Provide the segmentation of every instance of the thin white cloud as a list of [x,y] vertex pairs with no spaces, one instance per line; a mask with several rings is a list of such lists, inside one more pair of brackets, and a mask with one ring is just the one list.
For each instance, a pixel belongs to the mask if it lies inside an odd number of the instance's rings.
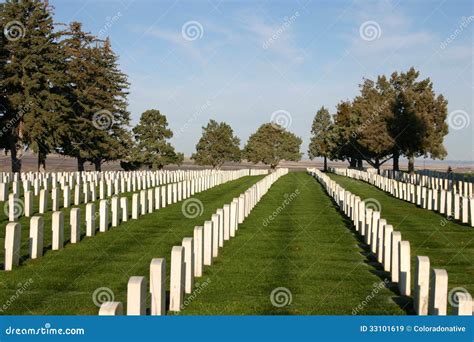
[[285,17],[281,21],[277,21],[273,24],[269,24],[260,16],[252,15],[241,20],[241,27],[249,33],[248,38],[258,45],[258,47],[266,50],[293,63],[301,63],[304,59],[299,49],[295,46],[293,33],[293,25],[295,25],[300,15],[299,12],[294,12]]

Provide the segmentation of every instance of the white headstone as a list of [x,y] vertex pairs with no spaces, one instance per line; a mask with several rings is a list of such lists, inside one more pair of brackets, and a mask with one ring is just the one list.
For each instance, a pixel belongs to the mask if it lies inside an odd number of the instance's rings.
[[100,223],[99,224],[99,228],[100,232],[105,232],[108,230],[109,220],[108,200],[104,199],[105,200],[100,200],[99,205],[99,219]]
[[429,294],[430,276],[430,259],[426,256],[417,256],[415,280],[414,303],[415,312],[419,315],[427,315],[428,313]]
[[194,283],[194,247],[193,238],[187,237],[183,238],[182,245],[184,248],[185,275],[185,292],[189,294],[193,291]]
[[61,211],[57,211],[52,214],[52,250],[58,250],[63,248],[64,244],[64,215]]
[[473,308],[474,310],[472,296],[466,291],[460,291],[455,293],[454,294],[454,301],[455,305],[453,305],[453,315],[462,316],[472,316],[473,314]]
[[20,250],[21,244],[21,227],[20,223],[12,222],[7,224],[6,228],[5,237],[5,262],[4,266],[6,271],[12,271],[13,267],[19,265]]
[[411,296],[411,266],[410,245],[409,241],[400,241],[399,246],[399,288],[401,296]]
[[70,239],[72,244],[74,244],[78,242],[80,242],[81,235],[80,218],[80,209],[78,208],[72,208],[70,211],[70,221],[71,233],[71,237]]
[[90,203],[86,204],[86,235],[87,237],[91,237],[95,235],[96,230],[95,217],[95,204],[93,203]]
[[428,311],[429,315],[439,315],[443,316],[447,314],[447,306],[448,284],[448,275],[445,269],[431,269],[430,290],[430,294],[429,307]]
[[390,270],[392,282],[397,283],[398,283],[399,279],[399,244],[401,240],[401,233],[397,231],[393,231],[392,233],[391,246],[391,268]]
[[42,216],[35,216],[31,218],[30,222],[29,245],[29,253],[31,259],[36,259],[42,256],[43,254],[44,229],[44,220]]
[[197,277],[201,277],[203,272],[204,247],[204,233],[203,228],[202,226],[198,226],[194,228],[193,236],[194,238],[194,258],[195,256],[194,265],[194,276]]
[[171,254],[171,260],[170,283],[170,302],[169,311],[180,311],[183,304],[184,297],[185,275],[184,250],[183,246],[173,246]]
[[123,306],[121,302],[104,302],[103,304],[102,302],[99,312],[99,316],[114,316],[123,315]]
[[132,196],[132,219],[138,219],[140,211],[140,199],[139,197],[140,195],[136,193],[135,192]]
[[127,315],[144,315],[146,314],[147,284],[146,278],[141,276],[132,276],[129,280],[127,288]]
[[151,315],[165,315],[166,293],[166,260],[163,258],[153,258],[150,264],[150,282],[151,304]]
[[120,200],[120,206],[122,217],[122,222],[127,222],[128,220],[128,198],[126,197],[121,197]]
[[111,199],[111,223],[112,227],[116,227],[119,225],[120,221],[120,200],[118,196],[113,196]]
[[213,225],[212,221],[206,221],[204,224],[204,229],[203,227],[204,233],[204,265],[212,265],[213,257]]

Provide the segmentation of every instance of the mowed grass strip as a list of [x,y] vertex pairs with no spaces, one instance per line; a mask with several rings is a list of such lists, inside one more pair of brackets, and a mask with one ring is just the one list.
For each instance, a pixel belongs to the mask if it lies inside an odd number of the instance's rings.
[[381,190],[367,183],[342,176],[327,174],[334,180],[338,182],[341,186],[364,199],[372,198],[378,200],[381,206],[381,216],[397,230],[402,233],[402,239],[410,242],[412,261],[413,282],[414,278],[416,256],[429,256],[431,267],[447,269],[448,274],[448,282],[449,288],[462,287],[474,295],[474,228],[449,220],[435,212],[420,208],[415,205],[393,197]]
[[[142,216],[137,220],[128,221],[104,233],[98,233],[95,237],[85,238],[78,244],[69,244],[61,251],[48,251],[42,258],[35,260],[28,260],[11,272],[0,271],[0,303],[9,303],[2,308],[1,314],[72,315],[96,315],[99,308],[93,303],[93,294],[97,290],[95,298],[100,301],[106,299],[126,302],[127,283],[130,276],[145,276],[149,279],[149,265],[152,258],[166,258],[168,276],[169,271],[171,247],[181,245],[183,237],[193,237],[193,230],[196,225],[202,225],[217,209],[230,202],[264,176],[248,176],[224,184],[193,196],[203,203],[202,215],[192,218],[186,218],[182,212],[182,202],[167,206],[153,213]],[[45,234],[50,234],[50,226],[45,225]],[[18,294],[18,289],[22,289],[22,293]],[[29,234],[24,229],[22,234]],[[65,232],[70,228],[66,225]],[[108,289],[98,289],[104,286]]]
[[[406,314],[397,303],[399,296],[384,286],[383,279],[387,274],[380,269],[369,255],[318,182],[304,172],[294,172],[283,177],[275,183],[240,227],[235,238],[227,242],[212,267],[207,267],[194,292],[185,298],[185,309],[180,313],[196,315],[259,315],[354,314]],[[291,294],[291,304],[279,307],[272,304],[270,295],[275,289],[282,295],[286,290],[276,288],[286,288]],[[286,300],[283,295],[273,301],[278,305],[284,304]]]

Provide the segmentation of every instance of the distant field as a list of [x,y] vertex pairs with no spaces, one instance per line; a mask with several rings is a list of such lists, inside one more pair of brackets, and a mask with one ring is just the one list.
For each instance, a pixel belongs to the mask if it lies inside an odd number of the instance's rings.
[[[474,171],[474,162],[429,162],[417,161],[415,165],[417,169],[430,169],[445,172],[450,165],[454,172],[472,175]],[[49,155],[47,159],[46,166],[47,171],[77,171],[77,163],[75,159],[58,155]],[[303,160],[299,162],[283,162],[278,166],[288,168],[292,171],[302,171],[309,167],[323,168],[323,161],[318,159],[313,161],[307,160]],[[28,152],[23,158],[23,171],[37,171],[37,156]],[[222,169],[255,168],[269,168],[261,164],[256,165],[248,162],[243,162],[238,164],[232,163],[226,163]],[[165,169],[204,169],[209,167],[195,165],[189,158],[185,158],[183,165],[179,167],[172,165],[166,167]],[[0,157],[0,171],[11,171],[11,166],[10,157],[3,154]],[[105,163],[102,167],[102,171],[112,171],[121,169],[118,162]],[[328,166],[333,167],[348,167],[348,162],[332,162],[328,161]],[[85,163],[85,170],[94,170],[93,164]],[[401,161],[400,166],[402,170],[407,168],[406,162]],[[392,167],[390,163],[386,163],[383,168],[389,169]]]

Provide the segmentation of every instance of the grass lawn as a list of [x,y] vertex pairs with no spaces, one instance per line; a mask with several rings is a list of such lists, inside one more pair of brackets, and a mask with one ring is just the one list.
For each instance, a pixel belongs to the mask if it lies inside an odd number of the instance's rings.
[[[186,297],[186,307],[182,314],[208,315],[327,314],[336,315],[340,314],[351,315],[354,308],[362,305],[357,314],[406,314],[399,306],[405,304],[396,293],[383,285],[383,278],[388,275],[380,269],[366,251],[365,247],[350,228],[317,181],[304,172],[294,172],[280,178],[256,206],[251,214],[239,228],[236,237],[227,243],[212,267],[206,267],[204,275],[198,282],[206,281],[206,286],[196,285],[200,290]],[[273,306],[270,299],[272,291],[280,286],[286,288],[291,292],[292,300],[290,305],[279,307]],[[267,218],[275,212],[271,221]],[[283,204],[286,198],[288,205]],[[367,303],[363,304],[369,295]]]
[[[42,315],[46,314],[95,315],[99,312],[93,301],[93,292],[100,287],[107,287],[113,292],[115,300],[126,302],[127,283],[130,276],[136,275],[149,277],[149,265],[152,258],[165,257],[169,268],[171,247],[181,244],[183,237],[192,237],[194,227],[210,219],[217,209],[238,196],[264,176],[248,176],[224,184],[193,196],[203,202],[204,208],[202,215],[192,219],[184,217],[181,210],[182,202],[168,206],[155,212],[121,224],[105,233],[97,233],[96,237],[86,238],[76,245],[67,244],[62,251],[48,251],[41,259],[25,261],[11,272],[0,272],[0,303],[8,304],[0,308],[1,314],[29,314]],[[45,243],[51,240],[51,213],[45,214]],[[65,238],[69,238],[69,219],[67,214],[65,220]],[[28,235],[28,229],[23,228],[23,238]],[[25,290],[18,295],[18,289]],[[27,249],[21,253],[27,253]]]
[[380,202],[381,208],[381,216],[397,230],[402,233],[402,239],[409,241],[411,248],[413,281],[414,277],[416,256],[429,256],[431,267],[447,269],[448,274],[448,282],[449,288],[462,287],[474,295],[474,229],[466,225],[453,221],[449,221],[438,213],[417,207],[413,204],[398,199],[367,183],[342,176],[327,174],[334,180],[338,182],[341,186],[364,199],[373,198]]

